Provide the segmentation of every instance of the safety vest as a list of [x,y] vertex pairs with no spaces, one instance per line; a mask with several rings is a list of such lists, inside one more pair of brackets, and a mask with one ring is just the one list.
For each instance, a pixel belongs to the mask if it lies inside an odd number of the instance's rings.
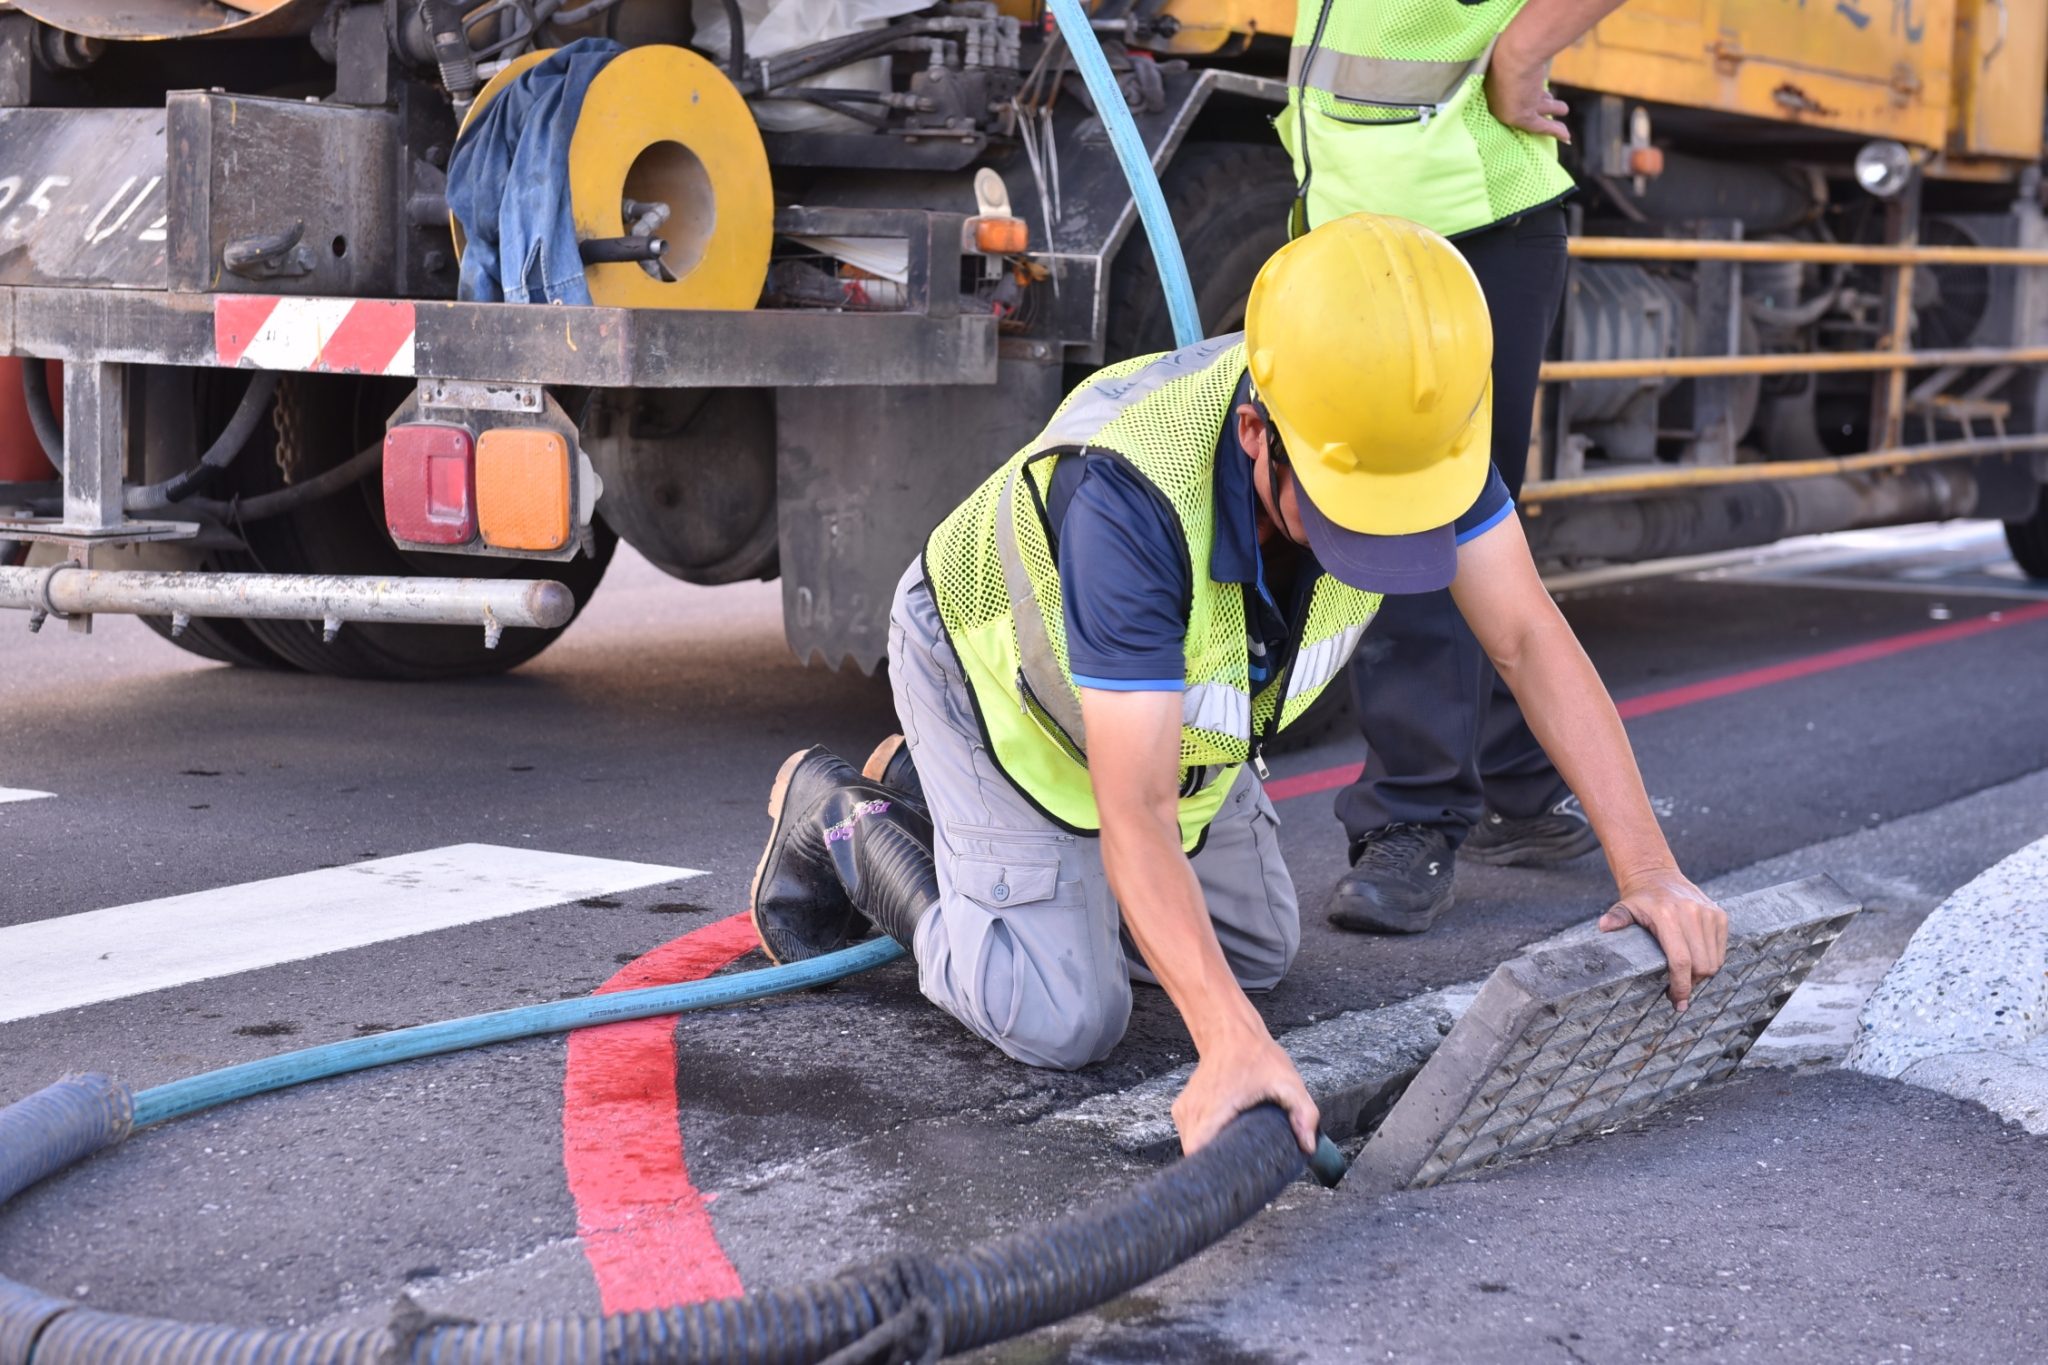
[[1504,125],[1490,111],[1483,84],[1494,43],[1525,0],[1299,0],[1290,58],[1288,103],[1277,124],[1293,162],[1298,188],[1291,235],[1353,212],[1366,211],[1408,218],[1449,237],[1473,232],[1555,201],[1575,187],[1558,162],[1557,140]]
[[1179,818],[1186,848],[1195,848],[1242,765],[1271,734],[1297,719],[1342,668],[1382,600],[1322,574],[1314,582],[1285,667],[1255,693],[1251,687],[1244,584],[1215,582],[1208,572],[1214,536],[1214,465],[1220,436],[1246,363],[1241,333],[1134,360],[1100,370],[1069,396],[1040,435],[1001,467],[937,527],[926,545],[925,572],[942,621],[967,677],[988,748],[1008,778],[1043,813],[1070,830],[1089,833],[1101,828],[1088,773],[1079,692],[1069,669],[1059,573],[1045,506],[1057,460],[1082,451],[1122,458],[1171,507],[1185,541],[1191,575],[1181,733]]

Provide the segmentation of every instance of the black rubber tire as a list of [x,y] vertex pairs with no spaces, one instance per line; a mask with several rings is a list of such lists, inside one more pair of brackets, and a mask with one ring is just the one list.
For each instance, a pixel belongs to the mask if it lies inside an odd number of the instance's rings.
[[[207,446],[226,424],[242,395],[248,376],[236,371],[202,369],[185,371],[157,370],[146,374],[138,417],[156,432],[185,431],[184,439],[146,440],[143,444],[143,478],[151,483],[165,479],[190,466],[195,453]],[[141,616],[144,625],[182,650],[208,660],[247,669],[284,670],[290,666],[258,639],[246,621],[230,618],[195,618],[174,638],[169,616]],[[121,566],[174,571],[227,571],[244,566],[223,562],[221,552],[195,549],[178,541],[145,543],[131,552],[133,562]],[[247,453],[253,458],[266,458],[272,429],[267,419],[259,424]]]
[[2014,561],[2031,579],[2048,581],[2048,486],[2038,490],[2035,508],[2028,519],[2004,522],[2006,538]]
[[[1162,178],[1162,190],[1179,233],[1205,335],[1215,335],[1241,328],[1249,289],[1261,265],[1287,241],[1287,216],[1296,190],[1289,158],[1279,147],[1265,144],[1209,143],[1186,147],[1177,155]],[[1148,239],[1139,225],[1122,245],[1112,265],[1106,355],[1112,361],[1173,348],[1171,322]]]
[[[591,555],[560,563],[470,555],[425,555],[399,551],[385,529],[380,480],[370,476],[351,488],[292,514],[251,523],[243,529],[248,553],[224,555],[221,567],[256,572],[556,579],[571,588],[579,613],[601,580],[617,541],[600,523]],[[506,629],[497,649],[486,649],[481,629],[433,626],[349,624],[332,643],[323,643],[319,622],[251,621],[246,628],[263,649],[288,665],[316,674],[356,678],[419,681],[482,676],[504,672],[537,656],[565,630]],[[304,478],[331,468],[380,438],[387,415],[406,397],[408,382],[371,377],[294,375],[280,383],[277,400],[287,429],[295,433],[294,478]],[[275,426],[263,428],[233,469],[234,492],[245,498],[284,487]]]
[[[150,630],[187,652],[211,661],[248,669],[283,670],[291,667],[257,638],[246,622],[229,619],[192,619],[182,633],[171,634],[171,620],[167,617],[145,616],[139,618]],[[206,571],[219,568],[203,559],[185,567]]]

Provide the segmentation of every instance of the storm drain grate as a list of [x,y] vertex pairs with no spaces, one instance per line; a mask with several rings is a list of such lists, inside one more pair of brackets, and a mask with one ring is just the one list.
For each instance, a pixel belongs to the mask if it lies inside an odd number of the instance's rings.
[[1694,992],[1690,1008],[1681,1015],[1665,999],[1666,966],[1651,934],[1636,928],[1523,955],[1497,969],[1361,1152],[1353,1176],[1379,1188],[1418,1188],[1467,1174],[1612,1126],[1706,1083],[1726,1079],[1860,907],[1829,878],[1818,876],[1730,900],[1730,947],[1723,970]]

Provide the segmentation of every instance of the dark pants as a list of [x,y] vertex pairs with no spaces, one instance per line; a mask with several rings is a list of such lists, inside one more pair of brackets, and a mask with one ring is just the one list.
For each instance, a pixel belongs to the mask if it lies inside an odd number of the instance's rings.
[[[1350,665],[1351,684],[1368,755],[1361,779],[1340,793],[1335,811],[1352,839],[1389,824],[1410,823],[1438,828],[1458,845],[1489,806],[1510,818],[1535,815],[1562,791],[1563,782],[1527,727],[1515,702],[1461,617],[1447,590],[1427,594],[1388,596]],[[1492,458],[1510,492],[1518,495],[1524,474],[1539,367],[1563,294],[1566,266],[1565,214],[1551,207],[1456,242],[1485,291],[1494,333]]]

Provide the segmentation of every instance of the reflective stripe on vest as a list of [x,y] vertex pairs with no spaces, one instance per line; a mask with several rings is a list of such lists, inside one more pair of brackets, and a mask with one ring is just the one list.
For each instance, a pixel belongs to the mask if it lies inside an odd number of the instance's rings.
[[1313,87],[1347,103],[1378,105],[1400,108],[1435,108],[1448,102],[1467,78],[1484,73],[1490,61],[1493,43],[1478,57],[1468,61],[1423,61],[1342,53],[1329,48],[1298,45],[1291,49],[1287,80],[1289,85]]
[[1333,680],[1349,659],[1366,628],[1365,623],[1348,628],[1339,635],[1305,645],[1298,651],[1289,670],[1286,697],[1289,701],[1314,693]]
[[1187,686],[1183,692],[1182,723],[1184,728],[1206,730],[1214,733],[1250,736],[1251,704],[1249,695],[1228,684],[1203,683]]
[[1018,607],[1015,618],[1020,671],[1032,697],[1062,731],[1075,750],[1086,754],[1085,729],[1081,710],[1073,690],[1066,685],[1066,675],[1046,630],[1043,612],[1017,542],[1015,526],[1015,497],[1017,480],[1024,475],[1021,468],[1012,472],[1005,482],[997,502],[995,538],[1010,601]]

